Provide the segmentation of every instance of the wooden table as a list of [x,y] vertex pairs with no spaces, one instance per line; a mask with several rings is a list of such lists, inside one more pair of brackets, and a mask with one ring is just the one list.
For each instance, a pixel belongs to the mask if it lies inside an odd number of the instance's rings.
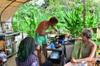
[[90,62],[88,62],[88,66],[100,66],[100,56],[99,56],[95,58],[94,59],[94,60]]
[[98,56],[95,58],[96,60],[95,66],[100,66],[100,56]]
[[98,46],[98,48],[96,52],[96,58],[97,62],[96,60],[96,66],[100,66],[100,46]]

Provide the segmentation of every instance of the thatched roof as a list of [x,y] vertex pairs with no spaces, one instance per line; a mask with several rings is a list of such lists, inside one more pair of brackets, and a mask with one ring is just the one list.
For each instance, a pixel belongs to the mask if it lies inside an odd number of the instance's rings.
[[0,22],[5,22],[7,20],[12,16],[13,16],[15,12],[16,12],[19,7],[19,6],[28,1],[30,0],[0,0]]

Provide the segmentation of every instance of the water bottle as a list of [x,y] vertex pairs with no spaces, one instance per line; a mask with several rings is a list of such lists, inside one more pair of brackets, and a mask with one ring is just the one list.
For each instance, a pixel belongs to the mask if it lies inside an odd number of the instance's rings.
[[88,66],[86,61],[82,61],[80,66]]

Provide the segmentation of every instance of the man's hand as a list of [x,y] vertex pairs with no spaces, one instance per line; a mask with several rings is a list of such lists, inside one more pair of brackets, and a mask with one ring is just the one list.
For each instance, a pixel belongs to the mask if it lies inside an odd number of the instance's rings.
[[95,58],[89,57],[85,59],[90,62],[95,61]]
[[58,31],[53,25],[52,27],[57,33]]
[[76,59],[72,58],[71,62],[73,63],[77,63],[77,60]]
[[41,48],[39,44],[36,48],[36,50],[41,50]]

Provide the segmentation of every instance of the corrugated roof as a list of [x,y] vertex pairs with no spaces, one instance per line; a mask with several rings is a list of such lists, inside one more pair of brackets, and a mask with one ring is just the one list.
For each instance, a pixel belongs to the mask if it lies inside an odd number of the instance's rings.
[[1,22],[5,22],[7,20],[12,16],[13,16],[15,12],[16,12],[20,5],[30,0],[0,0],[0,20]]

